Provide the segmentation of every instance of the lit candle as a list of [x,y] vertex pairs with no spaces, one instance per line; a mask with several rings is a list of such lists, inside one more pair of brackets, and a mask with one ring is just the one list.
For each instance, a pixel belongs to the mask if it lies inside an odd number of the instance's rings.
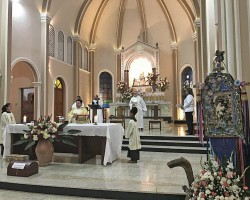
[[27,116],[25,114],[23,117],[23,123],[26,123],[27,119]]
[[97,119],[98,119],[96,114],[94,117],[94,123],[97,123]]

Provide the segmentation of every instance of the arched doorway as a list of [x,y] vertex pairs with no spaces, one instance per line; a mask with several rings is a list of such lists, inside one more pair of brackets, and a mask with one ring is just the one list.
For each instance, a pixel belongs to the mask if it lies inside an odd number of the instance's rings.
[[112,99],[112,95],[113,97],[112,92],[113,94],[112,89],[112,77],[110,73],[106,72],[102,72],[100,75],[99,82],[99,95],[101,99],[102,99],[104,103],[111,103],[113,98]]
[[59,120],[59,116],[64,116],[64,85],[65,85],[63,79],[61,78],[57,78],[54,82],[54,121],[58,122]]
[[34,84],[38,80],[37,75],[33,66],[27,61],[20,61],[13,65],[13,67],[11,73],[10,98],[10,102],[11,102],[13,106],[13,110],[12,110],[15,116],[17,123],[19,123],[23,122],[23,118],[24,114],[27,117],[26,122],[29,122],[36,119],[36,115],[37,109],[36,105],[37,95],[35,91]]

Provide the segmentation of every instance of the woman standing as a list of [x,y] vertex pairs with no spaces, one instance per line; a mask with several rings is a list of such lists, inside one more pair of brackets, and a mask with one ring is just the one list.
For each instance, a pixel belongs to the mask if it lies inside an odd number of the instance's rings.
[[0,139],[1,151],[1,155],[3,155],[3,148],[4,150],[3,143],[4,139],[3,139],[4,137],[3,132],[6,126],[6,125],[11,124],[16,124],[16,123],[13,113],[11,112],[12,108],[12,104],[10,103],[5,104],[2,108],[2,112],[0,126],[1,126],[0,133]]
[[137,112],[138,111],[136,107],[133,107],[130,111],[130,117],[131,119],[128,125],[128,127],[125,134],[125,138],[128,138],[129,140],[129,148],[127,157],[131,158],[132,159],[127,162],[132,163],[137,163],[137,159],[138,161],[140,159],[139,150],[140,148],[141,150],[141,145],[139,133],[138,128],[138,123],[135,117],[135,116]]
[[194,132],[193,125],[193,119],[194,103],[194,97],[193,92],[191,88],[187,88],[186,91],[186,98],[184,100],[184,105],[180,107],[182,108],[180,109],[183,109],[185,113],[186,121],[188,129],[187,132],[188,135],[193,135],[193,130]]

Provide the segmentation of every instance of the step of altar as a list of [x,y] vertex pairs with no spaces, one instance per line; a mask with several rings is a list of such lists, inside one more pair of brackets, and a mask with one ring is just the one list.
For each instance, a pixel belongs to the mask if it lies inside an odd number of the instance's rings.
[[[207,143],[208,142],[204,141],[204,144],[200,144],[200,143],[197,137],[193,136],[180,137],[178,136],[141,136],[141,143],[142,147],[141,151],[158,152],[163,152],[182,153],[203,154],[207,154]],[[128,139],[123,138],[122,150],[128,150]]]
[[[161,129],[163,130],[167,130],[169,127],[170,129],[171,123],[168,123],[168,121],[165,121],[161,120]],[[144,123],[144,129],[147,130],[149,129],[149,121],[155,120],[151,118],[145,118],[143,119]],[[125,128],[127,128],[128,124],[130,120],[131,119],[127,118],[125,120]],[[153,127],[154,129],[158,129],[159,127],[159,125],[158,124],[154,124]]]

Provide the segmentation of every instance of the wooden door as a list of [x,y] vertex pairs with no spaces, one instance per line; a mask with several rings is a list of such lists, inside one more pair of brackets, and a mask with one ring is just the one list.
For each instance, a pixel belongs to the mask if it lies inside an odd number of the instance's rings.
[[57,79],[54,84],[54,121],[58,122],[59,120],[59,116],[64,116],[63,107],[64,109],[64,100],[63,100],[64,98],[63,93],[64,93],[63,89],[62,80],[58,79]]
[[22,88],[21,91],[21,122],[23,122],[23,116],[26,115],[27,119],[26,118],[26,122],[29,122],[35,120],[34,117],[34,88]]

